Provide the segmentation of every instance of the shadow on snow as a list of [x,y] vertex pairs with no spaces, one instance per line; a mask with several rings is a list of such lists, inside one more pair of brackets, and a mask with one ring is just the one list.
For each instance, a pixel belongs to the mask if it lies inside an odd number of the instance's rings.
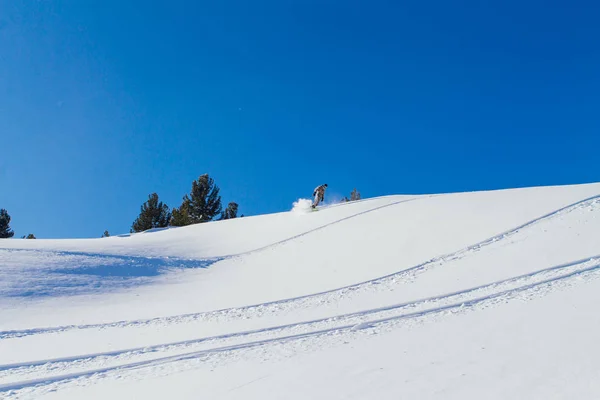
[[73,252],[33,250],[0,250],[0,264],[4,264],[0,269],[0,297],[35,297],[64,296],[99,293],[138,286],[154,282],[159,276],[188,269],[206,268],[221,259],[212,259],[191,260],[174,258],[161,258],[109,255]]

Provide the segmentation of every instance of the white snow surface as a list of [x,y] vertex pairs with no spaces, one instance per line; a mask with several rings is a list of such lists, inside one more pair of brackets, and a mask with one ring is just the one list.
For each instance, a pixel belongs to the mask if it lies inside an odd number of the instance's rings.
[[293,211],[99,239],[23,240],[0,240],[0,398],[29,399],[401,399],[600,399],[600,317],[600,184],[577,185],[418,196],[388,196],[306,210],[301,199]]

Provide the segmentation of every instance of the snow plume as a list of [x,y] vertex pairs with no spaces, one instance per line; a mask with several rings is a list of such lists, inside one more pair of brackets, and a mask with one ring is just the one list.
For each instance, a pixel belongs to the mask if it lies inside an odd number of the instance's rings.
[[325,197],[326,197],[326,201],[325,201],[320,204],[325,205],[332,205],[336,204],[341,203],[344,196],[340,194],[336,193],[327,193]]
[[293,207],[292,212],[300,214],[306,213],[310,211],[311,211],[312,200],[308,199],[298,199],[297,201],[293,203]]

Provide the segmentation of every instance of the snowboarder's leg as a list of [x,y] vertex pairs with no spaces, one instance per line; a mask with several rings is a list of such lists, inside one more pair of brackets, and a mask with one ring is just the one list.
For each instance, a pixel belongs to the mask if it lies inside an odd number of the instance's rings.
[[320,198],[320,194],[318,192],[315,196],[312,206],[312,208],[316,208],[316,207],[319,203]]

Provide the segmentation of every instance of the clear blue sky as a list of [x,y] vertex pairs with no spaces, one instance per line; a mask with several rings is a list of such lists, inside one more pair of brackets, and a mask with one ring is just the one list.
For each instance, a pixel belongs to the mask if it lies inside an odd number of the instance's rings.
[[221,188],[224,202],[235,200],[246,215],[289,210],[296,197],[309,197],[316,184],[329,183],[331,194],[347,194],[356,186],[365,197],[406,193],[430,193],[600,181],[600,3],[575,1],[257,1],[36,1],[0,0],[0,208],[8,208],[17,237],[32,232],[39,238],[99,237],[106,228],[113,234],[127,232],[148,194],[155,191],[170,206],[177,206],[197,176],[208,171]]

